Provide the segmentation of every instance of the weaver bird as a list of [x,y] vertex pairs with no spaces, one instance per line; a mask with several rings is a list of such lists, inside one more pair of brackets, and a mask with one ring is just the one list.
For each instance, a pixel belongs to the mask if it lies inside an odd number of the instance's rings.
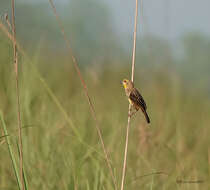
[[147,107],[147,106],[143,98],[139,92],[134,86],[133,82],[127,79],[124,79],[122,82],[123,86],[125,90],[126,95],[128,98],[129,102],[132,106],[133,107],[134,107],[136,111],[129,116],[131,116],[136,113],[139,109],[141,109],[146,119],[147,123],[150,123],[150,119],[146,111]]

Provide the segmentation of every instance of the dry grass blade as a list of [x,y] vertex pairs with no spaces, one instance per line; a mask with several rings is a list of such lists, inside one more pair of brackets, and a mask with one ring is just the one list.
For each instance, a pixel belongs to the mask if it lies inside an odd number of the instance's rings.
[[16,38],[15,18],[15,1],[13,0],[11,0],[12,10],[12,26],[13,42],[14,65],[16,84],[16,88],[17,106],[17,111],[18,123],[19,135],[18,135],[20,151],[19,152],[20,161],[19,165],[20,169],[20,178],[23,190],[25,189],[23,175],[23,153],[22,136],[21,122],[20,105],[20,100],[19,87],[18,70],[18,57],[17,53]]
[[68,39],[65,33],[65,31],[61,21],[57,13],[56,8],[53,2],[53,0],[49,0],[49,2],[53,10],[56,17],[57,23],[58,21],[59,26],[64,38],[66,44],[71,55],[73,62],[75,68],[82,84],[84,91],[85,94],[87,98],[90,108],[92,116],[96,123],[96,127],[99,138],[105,155],[107,164],[110,171],[111,176],[113,181],[113,183],[115,187],[115,189],[117,189],[117,185],[116,181],[111,165],[108,154],[106,150],[105,146],[100,129],[98,123],[96,116],[96,113],[92,102],[89,95],[88,91],[87,86],[83,78],[77,63],[76,59],[73,55],[69,40]]
[[[131,116],[131,104],[129,104],[128,115],[128,120],[126,134],[126,139],[125,146],[124,157],[123,168],[122,175],[121,186],[121,190],[125,189],[124,188],[124,184],[126,171],[127,161],[128,144],[129,138],[129,133],[131,117],[130,114]],[[134,35],[133,47],[132,60],[132,71],[131,80],[133,83],[134,79],[135,63],[136,44],[136,40],[137,26],[138,9],[138,0],[136,0],[136,7],[135,18]]]

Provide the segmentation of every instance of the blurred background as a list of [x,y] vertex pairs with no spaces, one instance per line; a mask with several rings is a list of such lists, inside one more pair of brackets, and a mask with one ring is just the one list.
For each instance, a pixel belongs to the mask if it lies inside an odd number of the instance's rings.
[[[209,22],[210,14],[210,1],[206,0],[148,0],[139,2],[139,10],[137,36],[135,83],[147,102],[149,114],[151,118],[151,126],[147,126],[141,113],[137,114],[132,120],[131,136],[129,145],[128,168],[126,179],[126,189],[209,189],[210,165],[209,129],[210,123],[210,79],[209,75],[210,67],[210,26]],[[30,189],[114,189],[109,172],[106,165],[96,131],[94,121],[91,116],[88,104],[68,51],[52,10],[48,1],[34,0],[18,0],[16,4],[16,21],[17,39],[26,52],[28,58],[24,57],[19,53],[19,67],[21,98],[21,109],[23,128],[24,165]],[[124,149],[128,104],[120,81],[124,78],[130,78],[135,6],[135,1],[117,0],[55,0],[55,5],[71,44],[73,53],[76,58],[88,87],[90,95],[93,101],[106,146],[111,157],[112,163],[117,180],[120,185]],[[17,130],[15,87],[14,74],[12,62],[13,58],[13,49],[12,44],[0,29],[0,109],[3,113],[13,144],[13,148],[16,149]],[[0,164],[0,189],[17,189],[15,178],[4,137],[0,139]],[[5,12],[11,17],[11,5],[9,0],[0,0],[0,15],[3,22]],[[194,181],[201,179],[202,183],[177,183],[177,180]],[[146,177],[141,176],[161,171],[163,175],[150,175]],[[0,124],[1,137],[4,134]]]

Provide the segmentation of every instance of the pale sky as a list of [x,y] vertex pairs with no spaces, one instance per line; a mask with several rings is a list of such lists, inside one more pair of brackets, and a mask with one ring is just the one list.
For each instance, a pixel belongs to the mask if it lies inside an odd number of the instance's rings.
[[[200,32],[209,35],[210,33],[210,0],[143,0],[143,32],[149,32],[162,37],[166,37],[172,40],[179,38],[183,34],[187,32]],[[120,29],[124,34],[132,32],[133,28],[133,23],[135,7],[135,0],[102,0],[105,2],[112,8],[113,19],[116,29]],[[139,27],[138,28],[142,35],[142,22],[139,15],[138,21]],[[140,9],[140,0],[139,1],[139,11]]]
[[[169,32],[168,37],[173,39],[177,37],[186,32],[193,31],[199,31],[208,35],[210,34],[210,0],[143,0],[139,0],[139,11],[141,1],[143,2],[143,17],[144,19],[143,28],[147,27],[147,31],[148,31],[161,36],[165,36]],[[108,5],[112,11],[113,23],[116,29],[126,33],[130,32],[132,28],[135,5],[136,0],[98,0]],[[48,2],[48,0],[20,0],[18,1],[33,2]],[[69,2],[73,0],[54,0],[55,4],[60,3]],[[139,28],[141,23],[139,19]]]
[[[200,32],[205,34],[209,36],[210,32],[210,0],[139,0],[139,11],[141,10],[140,5],[143,1],[143,23],[140,17],[141,13],[139,12],[138,23],[138,37],[146,33],[151,33],[158,36],[167,38],[171,41],[177,40],[184,34],[188,32]],[[133,25],[134,17],[135,5],[136,0],[99,0],[97,1],[102,2],[106,5],[111,9],[111,15],[113,26],[116,32],[123,38],[128,39],[131,34],[132,37]],[[49,0],[20,0],[18,1],[31,2],[43,2],[47,3]],[[54,0],[55,4],[69,2],[73,0]],[[80,0],[81,2],[86,0]]]

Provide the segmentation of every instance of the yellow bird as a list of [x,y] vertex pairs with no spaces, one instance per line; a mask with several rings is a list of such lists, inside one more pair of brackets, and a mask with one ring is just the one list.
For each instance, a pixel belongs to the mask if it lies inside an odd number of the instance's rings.
[[143,98],[139,92],[134,86],[133,82],[127,79],[124,79],[122,82],[123,86],[125,90],[126,96],[127,96],[130,103],[135,109],[136,110],[135,112],[131,114],[131,116],[136,113],[139,109],[140,107],[146,119],[147,123],[150,123],[150,119],[146,111],[147,107],[147,106]]

